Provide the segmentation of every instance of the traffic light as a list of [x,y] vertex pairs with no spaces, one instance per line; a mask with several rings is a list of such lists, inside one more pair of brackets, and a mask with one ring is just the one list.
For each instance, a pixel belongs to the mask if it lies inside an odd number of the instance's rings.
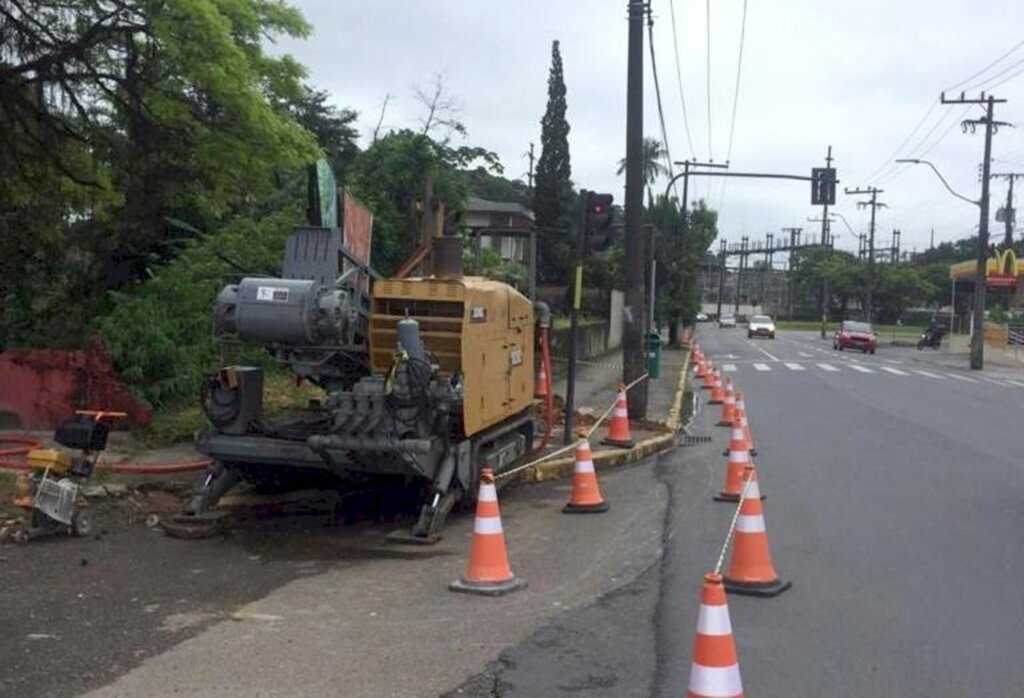
[[616,232],[621,229],[615,225],[617,216],[621,219],[621,212],[613,204],[614,199],[613,195],[587,192],[586,211],[586,247],[589,252],[604,252],[612,246]]

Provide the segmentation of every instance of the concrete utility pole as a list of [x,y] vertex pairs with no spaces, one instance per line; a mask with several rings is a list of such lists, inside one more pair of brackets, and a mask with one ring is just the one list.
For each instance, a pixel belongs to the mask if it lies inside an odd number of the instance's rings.
[[748,236],[741,237],[740,251],[740,261],[738,271],[736,287],[736,291],[734,299],[734,313],[738,316],[740,305],[741,291],[743,287],[744,272],[747,264],[747,252],[749,240]]
[[867,323],[872,322],[873,310],[873,299],[875,283],[875,244],[876,222],[876,212],[878,208],[886,207],[886,204],[877,201],[877,195],[885,191],[874,187],[869,188],[845,189],[846,195],[854,195],[871,194],[870,202],[857,202],[858,207],[864,208],[870,206],[871,210],[867,255],[868,267],[868,280],[866,318]]
[[999,126],[1007,126],[1011,124],[994,121],[994,104],[1005,103],[1006,99],[997,99],[990,95],[981,94],[979,98],[969,99],[965,98],[963,92],[959,98],[947,100],[943,92],[941,96],[941,104],[974,104],[985,105],[986,115],[980,119],[963,121],[962,125],[965,131],[974,132],[977,126],[983,125],[985,129],[984,152],[982,166],[982,189],[981,198],[978,203],[980,210],[978,242],[978,254],[976,268],[971,344],[970,366],[972,370],[982,370],[984,363],[984,318],[986,307],[987,262],[989,251],[989,210],[992,136]]
[[726,242],[723,238],[720,242],[719,265],[719,275],[717,301],[717,317],[721,318],[723,299],[725,275],[726,249]]
[[[628,44],[625,195],[625,267],[626,285],[625,302],[628,314],[623,340],[623,380],[628,384],[645,373],[646,339],[643,335],[644,319],[644,267],[642,214],[643,194],[643,27],[646,4],[644,0],[630,0],[628,7]],[[635,418],[645,418],[647,409],[647,381],[642,381],[627,393],[629,414]]]
[[1013,230],[1015,223],[1015,213],[1013,205],[1014,179],[1024,178],[1024,173],[992,173],[990,177],[1005,179],[1008,181],[1008,189],[1006,203],[1004,209],[1004,235],[1003,248],[1010,248],[1013,243]]
[[[830,280],[827,274],[823,276],[822,299],[822,316],[820,335],[822,340],[826,339],[827,330],[828,314],[830,302]],[[831,248],[829,231],[830,221],[828,210],[828,199],[825,199],[823,207],[821,239],[821,243],[826,252]],[[832,155],[832,146],[829,144],[826,159],[826,168],[831,169],[833,160]]]

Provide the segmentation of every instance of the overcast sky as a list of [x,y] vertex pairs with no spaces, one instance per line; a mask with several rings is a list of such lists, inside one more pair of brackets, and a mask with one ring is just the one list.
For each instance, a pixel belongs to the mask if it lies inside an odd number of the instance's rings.
[[[1021,125],[1003,129],[993,138],[994,172],[1024,170],[1024,1],[999,0],[748,0],[745,44],[731,157],[732,170],[805,174],[822,162],[831,143],[841,187],[878,185],[889,208],[879,211],[878,246],[888,244],[893,227],[902,229],[904,249],[925,248],[934,227],[936,243],[976,232],[978,208],[952,197],[928,168],[893,166],[893,157],[924,157],[934,162],[957,191],[975,200],[980,194],[978,171],[983,151],[983,132],[965,135],[957,124],[960,117],[977,118],[980,108],[934,106],[943,88],[967,89],[969,97],[985,87],[1008,103],[996,107],[996,118]],[[293,0],[315,29],[309,40],[280,42],[276,49],[290,53],[308,67],[313,85],[330,91],[336,105],[357,109],[363,145],[367,145],[386,93],[391,95],[383,128],[414,127],[422,110],[412,91],[443,74],[469,133],[466,143],[497,151],[509,177],[525,177],[530,142],[539,150],[540,120],[545,108],[551,41],[560,40],[565,72],[573,179],[576,186],[612,192],[621,203],[624,182],[614,172],[624,154],[627,28],[625,0]],[[655,52],[671,153],[675,161],[691,156],[723,162],[728,154],[744,0],[710,0],[710,123],[708,117],[708,55],[706,2],[675,0],[674,7],[689,133],[685,129],[676,68],[669,0],[653,0]],[[754,180],[703,180],[690,185],[720,211],[720,232],[730,242],[745,234],[758,239],[785,226],[815,227],[805,219],[821,212],[811,206],[807,183]],[[660,135],[650,57],[645,44],[645,135]],[[867,229],[868,213],[855,205],[861,197],[839,196],[838,209],[856,233]],[[832,226],[840,248],[856,249],[856,241],[840,220]],[[1004,181],[993,186],[993,213],[1007,195]],[[1022,45],[982,75],[958,85],[1017,45]]]

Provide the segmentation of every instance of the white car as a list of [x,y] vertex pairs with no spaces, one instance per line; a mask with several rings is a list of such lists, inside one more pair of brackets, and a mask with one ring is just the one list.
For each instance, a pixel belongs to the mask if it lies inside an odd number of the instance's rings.
[[768,337],[770,340],[775,338],[776,329],[775,324],[771,317],[766,315],[753,315],[748,322],[748,340],[757,337]]
[[699,322],[708,322],[709,318],[707,314],[701,312],[696,315],[696,321]]
[[719,319],[718,324],[719,328],[733,328],[737,327],[737,321],[735,316],[730,314],[731,315],[722,315]]

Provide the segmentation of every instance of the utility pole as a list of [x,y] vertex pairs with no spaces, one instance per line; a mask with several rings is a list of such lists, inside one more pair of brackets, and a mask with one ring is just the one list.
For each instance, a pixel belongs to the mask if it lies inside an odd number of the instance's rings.
[[962,126],[965,132],[969,130],[973,133],[978,125],[983,125],[985,129],[984,152],[982,166],[982,191],[979,203],[980,212],[979,217],[978,252],[976,267],[971,344],[970,366],[972,370],[982,370],[984,365],[984,318],[986,307],[987,264],[989,241],[989,210],[992,136],[999,126],[1007,126],[1011,124],[994,121],[994,104],[1005,103],[1006,99],[997,99],[990,95],[981,94],[979,98],[967,99],[962,92],[960,98],[948,100],[942,92],[941,104],[974,104],[985,105],[986,115],[980,119],[963,121]]
[[534,164],[534,144],[532,141],[529,145],[529,151],[525,154],[529,162],[529,169],[527,174],[528,182],[528,188],[529,192],[533,193]]
[[[829,276],[825,274],[822,281],[822,308],[820,336],[822,340],[826,339],[829,306],[830,304],[830,281]],[[830,240],[830,221],[828,211],[829,201],[826,197],[823,204],[821,243],[827,254],[831,247]],[[826,159],[826,169],[831,171],[832,165],[832,146],[829,144]]]
[[719,275],[717,301],[717,317],[721,318],[723,299],[725,275],[726,249],[726,242],[723,238],[720,242],[719,267]]
[[747,235],[741,238],[740,251],[740,261],[738,271],[736,287],[736,291],[734,299],[734,313],[738,316],[740,307],[741,293],[743,286],[744,273],[747,262],[747,252],[749,239]]
[[[644,267],[642,214],[643,194],[643,28],[646,4],[645,0],[628,0],[628,55],[627,78],[625,216],[625,261],[627,321],[623,339],[623,379],[627,384],[637,379],[645,373],[646,339],[643,335],[644,317]],[[647,409],[647,381],[642,381],[629,391],[627,398],[629,414],[635,418],[645,418]]]
[[[1020,178],[1024,178],[1024,173],[992,173],[990,177],[1004,179],[1008,181],[1008,189],[1006,203],[1003,209],[1004,237],[1003,246],[1006,250],[1011,247],[1013,243],[1013,230],[1016,218],[1013,203],[1014,180]],[[999,220],[998,214],[996,219]]]
[[846,195],[857,195],[870,194],[871,198],[869,202],[857,202],[858,207],[866,207],[870,206],[871,210],[867,255],[868,267],[868,280],[866,318],[867,323],[872,322],[875,279],[875,244],[876,222],[876,212],[878,208],[886,207],[886,204],[877,201],[877,196],[884,191],[875,187],[868,188],[845,189]]
[[789,233],[790,239],[789,245],[791,249],[789,256],[789,267],[787,275],[788,289],[788,316],[790,320],[794,319],[795,295],[794,266],[796,251],[792,249],[799,245],[802,228],[789,227],[780,229],[785,233]]

